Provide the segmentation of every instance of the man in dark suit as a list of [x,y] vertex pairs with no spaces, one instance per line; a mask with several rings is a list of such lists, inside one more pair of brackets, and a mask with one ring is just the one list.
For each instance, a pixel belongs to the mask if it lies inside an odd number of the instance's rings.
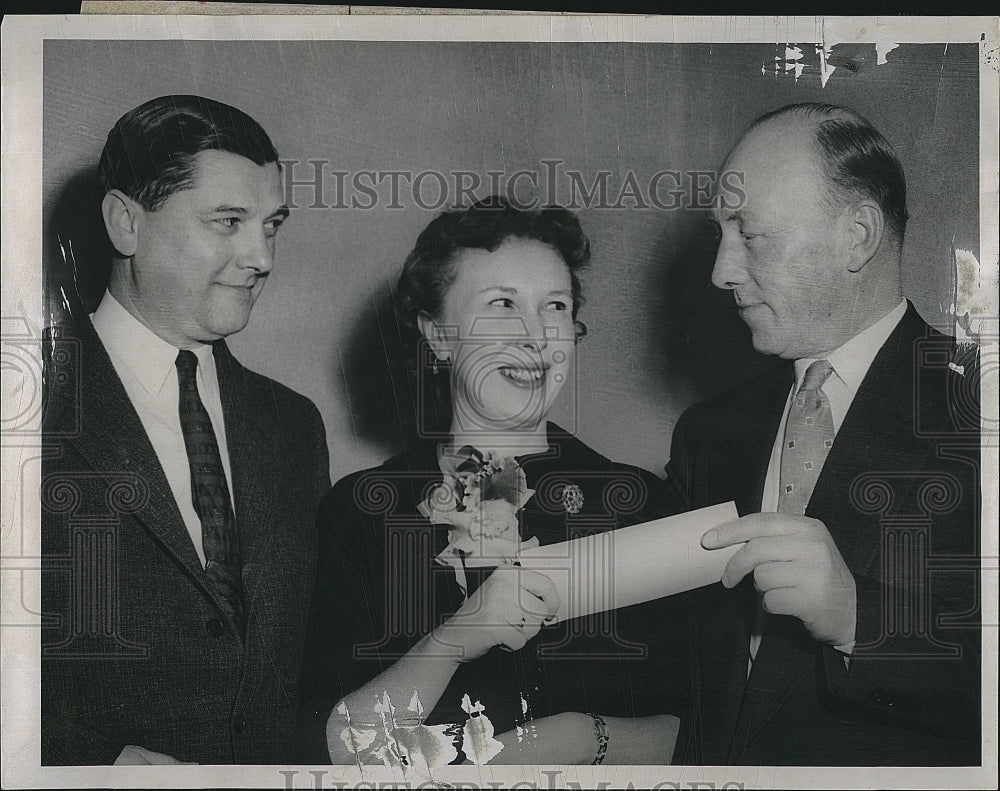
[[713,213],[722,233],[712,283],[732,292],[757,350],[783,359],[763,376],[686,411],[675,428],[667,474],[681,502],[690,509],[734,499],[743,518],[705,534],[706,549],[743,544],[728,564],[722,584],[703,589],[692,598],[692,711],[685,717],[674,760],[679,763],[766,765],[976,765],[980,763],[979,460],[979,379],[975,351],[965,352],[926,324],[901,294],[900,259],[907,214],[903,170],[890,145],[866,119],[846,108],[814,104],[785,107],[753,122],[730,153],[722,170],[742,173],[744,196],[738,207],[721,200]]
[[322,418],[310,400],[241,366],[223,340],[244,327],[273,263],[275,233],[289,211],[284,207],[277,152],[259,123],[237,109],[197,96],[164,96],[125,113],[109,135],[100,162],[105,227],[116,251],[107,292],[93,316],[79,315],[46,343],[46,394],[43,433],[48,450],[42,475],[42,764],[172,763],[285,763],[297,710],[297,685],[316,560],[315,515],[319,500],[329,487],[328,455]]

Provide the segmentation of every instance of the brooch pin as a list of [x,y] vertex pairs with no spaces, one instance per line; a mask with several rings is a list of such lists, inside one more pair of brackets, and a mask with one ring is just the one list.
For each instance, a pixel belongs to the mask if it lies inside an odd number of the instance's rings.
[[584,502],[583,494],[579,486],[575,484],[567,484],[563,489],[561,498],[563,507],[567,513],[572,515],[579,513],[583,506]]

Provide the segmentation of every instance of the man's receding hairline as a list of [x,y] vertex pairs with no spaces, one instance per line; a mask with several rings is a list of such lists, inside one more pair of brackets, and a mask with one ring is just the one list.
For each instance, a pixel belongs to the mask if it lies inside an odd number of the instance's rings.
[[827,186],[833,188],[826,160],[820,144],[817,132],[822,123],[835,117],[831,115],[818,118],[816,113],[811,117],[805,117],[801,114],[789,114],[768,118],[759,123],[755,122],[742,132],[740,136],[728,152],[722,166],[722,172],[729,170],[733,157],[744,144],[754,136],[764,131],[767,127],[784,125],[789,132],[793,132],[796,126],[801,127],[802,131],[809,133],[809,146],[812,156],[812,164]]
[[727,159],[748,139],[772,126],[779,127],[784,126],[789,132],[794,131],[796,127],[800,127],[803,132],[811,133],[811,141],[814,147],[818,146],[818,139],[817,132],[823,122],[837,118],[833,115],[825,115],[821,117],[816,114],[809,116],[790,112],[785,115],[777,116],[754,122],[742,133],[733,146]]

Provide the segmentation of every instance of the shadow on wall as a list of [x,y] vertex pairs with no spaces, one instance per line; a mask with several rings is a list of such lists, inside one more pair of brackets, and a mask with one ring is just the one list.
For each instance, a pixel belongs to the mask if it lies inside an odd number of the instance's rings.
[[375,291],[362,310],[349,324],[351,330],[340,347],[341,357],[334,365],[342,370],[338,382],[342,398],[349,408],[355,436],[360,441],[376,447],[387,458],[424,436],[448,430],[448,410],[425,388],[419,392],[416,377],[407,371],[408,354],[396,316],[393,299],[393,283],[385,282]]
[[[718,245],[715,230],[703,212],[685,212],[678,215],[675,222],[664,225],[656,245],[666,263],[655,268],[650,290],[663,298],[663,314],[667,317],[661,325],[650,323],[646,341],[663,362],[654,368],[662,377],[657,383],[668,402],[687,396],[693,402],[713,396],[740,383],[774,364],[774,359],[756,352],[751,345],[749,330],[739,316],[731,292],[712,285],[711,276]],[[677,393],[677,387],[684,387],[688,392]]]
[[43,218],[43,286],[49,326],[60,324],[70,318],[85,315],[95,310],[105,291],[110,274],[113,249],[104,226],[101,210],[102,192],[95,169],[87,168],[76,172],[68,178]]

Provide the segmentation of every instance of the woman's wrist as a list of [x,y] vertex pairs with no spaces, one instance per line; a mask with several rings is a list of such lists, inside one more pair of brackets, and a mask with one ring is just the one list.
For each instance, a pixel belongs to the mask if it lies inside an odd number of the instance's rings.
[[598,714],[590,712],[588,716],[592,719],[594,736],[596,744],[595,756],[591,762],[594,765],[599,765],[603,763],[606,756],[610,737],[607,724],[603,717]]
[[679,730],[680,719],[673,715],[660,714],[637,718],[605,717],[608,730],[608,749],[603,765],[670,764]]
[[592,763],[597,751],[597,745],[594,733],[594,719],[590,714],[579,712],[569,712],[555,716],[566,721],[565,723],[560,723],[560,730],[565,727],[565,732],[573,735],[571,742],[574,746],[572,763],[578,765],[587,765]]
[[461,633],[446,621],[434,629],[417,643],[411,651],[412,654],[423,658],[446,662],[455,668],[467,660],[467,650],[461,638]]

